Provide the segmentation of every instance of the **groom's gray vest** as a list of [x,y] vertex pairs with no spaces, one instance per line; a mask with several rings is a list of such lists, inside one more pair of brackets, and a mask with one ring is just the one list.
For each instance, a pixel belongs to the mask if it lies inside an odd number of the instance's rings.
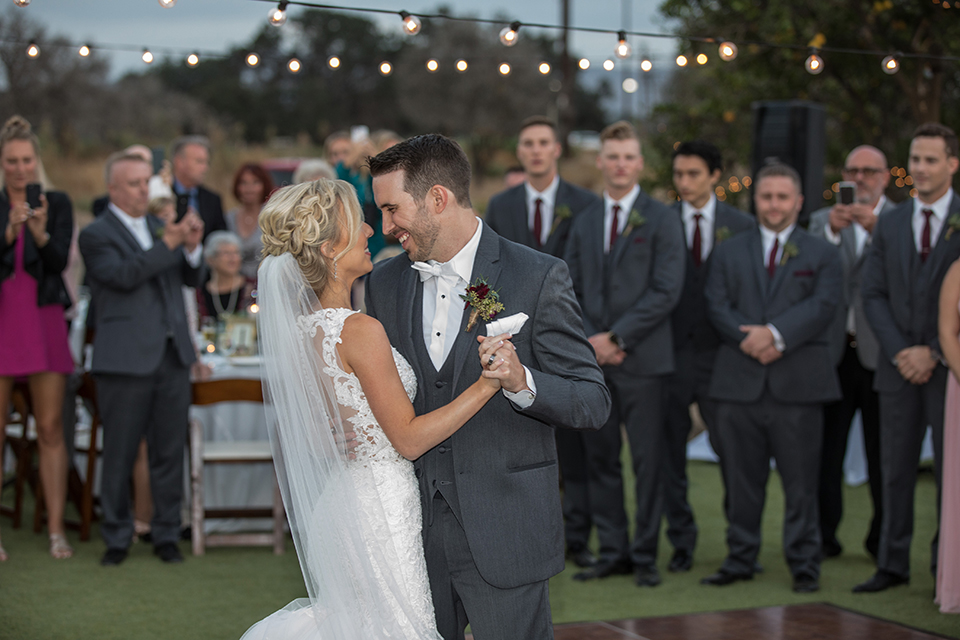
[[[452,437],[424,454],[415,464],[415,472],[421,484],[423,503],[423,517],[426,524],[431,525],[433,521],[432,502],[436,491],[442,495],[462,526],[462,520],[456,486],[454,482],[455,474],[452,450]],[[435,369],[424,341],[422,328],[423,284],[418,282],[414,305],[413,330],[416,334],[413,340],[418,361],[424,363],[423,372],[423,379],[419,381],[418,395],[422,397],[423,406],[417,406],[417,413],[422,415],[450,403],[453,399],[452,385],[454,364],[453,349],[449,354],[438,373]],[[453,336],[454,341],[459,336]]]

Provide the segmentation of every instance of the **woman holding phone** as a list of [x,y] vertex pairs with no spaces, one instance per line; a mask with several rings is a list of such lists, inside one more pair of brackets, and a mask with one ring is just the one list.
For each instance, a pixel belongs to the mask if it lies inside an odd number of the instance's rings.
[[[74,363],[69,350],[65,309],[71,303],[61,276],[67,265],[73,226],[72,204],[64,193],[49,190],[43,193],[46,181],[39,155],[39,143],[28,122],[20,116],[12,116],[0,130],[0,174],[3,180],[3,190],[0,194],[0,364],[0,448],[2,452],[12,390],[15,383],[24,379],[28,384],[37,429],[40,477],[47,509],[51,557],[58,559],[69,558],[73,552],[64,535],[63,515],[66,495],[68,460],[63,435],[62,413],[66,376],[73,371]],[[0,545],[0,562],[8,556]]]

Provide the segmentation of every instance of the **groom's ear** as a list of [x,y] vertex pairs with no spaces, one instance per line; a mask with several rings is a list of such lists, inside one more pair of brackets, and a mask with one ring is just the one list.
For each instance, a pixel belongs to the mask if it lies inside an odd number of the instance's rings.
[[428,206],[433,208],[434,212],[438,214],[443,212],[449,204],[451,195],[447,189],[440,185],[434,185],[428,192],[426,198]]

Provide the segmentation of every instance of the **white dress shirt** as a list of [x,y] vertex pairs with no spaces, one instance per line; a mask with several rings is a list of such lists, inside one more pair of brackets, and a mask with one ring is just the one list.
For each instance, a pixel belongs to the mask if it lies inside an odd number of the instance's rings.
[[537,199],[541,199],[541,236],[539,240],[541,246],[545,244],[549,236],[553,221],[556,197],[559,183],[559,175],[556,175],[551,183],[543,192],[539,192],[531,186],[529,182],[525,182],[525,189],[528,217],[528,227],[533,233]]
[[619,200],[613,200],[605,191],[603,196],[605,210],[603,243],[604,241],[604,252],[608,254],[611,248],[610,244],[611,230],[613,222],[613,205],[619,205],[620,209],[618,216],[617,235],[621,234],[626,226],[627,221],[633,206],[640,192],[640,185],[635,185],[624,197]]
[[[775,241],[778,241],[778,249],[775,258],[776,263],[778,267],[782,259],[785,245],[796,226],[796,222],[778,233],[768,229],[761,224],[759,227],[761,234],[763,253],[763,266],[768,267],[769,263],[770,254],[773,248]],[[779,331],[771,322],[765,325],[772,332],[774,339],[774,346],[778,351],[783,352],[786,347],[785,342]]]
[[[855,235],[855,255],[858,257],[862,255],[865,246],[870,239],[870,235],[860,223],[854,220],[850,223]],[[831,228],[829,222],[825,226],[825,238],[833,244],[838,246],[842,243],[840,234],[835,234]],[[882,194],[873,210],[874,215],[878,216],[885,205],[887,200]]]
[[[111,202],[108,205],[109,210],[118,218],[131,233],[144,251],[150,250],[154,245],[154,240],[151,234],[147,221],[146,216],[134,217],[127,214]],[[196,268],[200,266],[202,255],[202,244],[198,244],[196,248],[191,252],[184,247],[183,251],[186,258],[191,267]]]
[[[462,322],[462,317],[465,310],[463,301],[459,296],[470,284],[475,259],[483,229],[483,222],[477,217],[478,224],[474,235],[460,251],[448,262],[442,263],[432,260],[426,263],[441,267],[442,276],[423,279],[422,327],[424,343],[427,347],[434,368],[438,371],[442,368],[451,351]],[[504,395],[522,409],[529,407],[535,399],[536,389],[531,372],[524,366],[527,385],[532,392],[513,393],[503,390]]]
[[694,216],[699,212],[702,216],[700,221],[701,237],[701,262],[705,262],[711,251],[713,243],[716,213],[716,197],[712,195],[702,209],[697,209],[691,204],[686,201],[681,201],[681,213],[685,231],[688,250],[692,250],[696,223]]
[[933,214],[930,218],[930,246],[931,252],[936,245],[942,226],[946,220],[954,193],[952,188],[949,188],[946,194],[935,202],[930,204],[923,203],[918,198],[914,198],[914,211],[912,219],[912,226],[916,250],[920,254],[922,231],[926,219],[921,210],[928,209],[932,210]]

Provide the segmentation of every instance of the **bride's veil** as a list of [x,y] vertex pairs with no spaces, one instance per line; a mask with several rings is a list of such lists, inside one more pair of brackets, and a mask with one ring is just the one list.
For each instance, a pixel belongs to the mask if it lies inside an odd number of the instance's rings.
[[304,320],[322,308],[291,253],[265,257],[258,274],[258,330],[263,362],[262,366],[265,400],[273,455],[286,511],[309,598],[296,601],[249,630],[245,638],[317,638],[324,640],[378,638],[435,637],[437,632],[424,629],[411,612],[398,577],[382,568],[391,566],[386,556],[397,562],[397,550],[390,545],[370,544],[369,523],[385,519],[377,496],[373,474],[363,460],[350,461],[344,439],[345,427],[332,380],[319,353],[324,330]]

